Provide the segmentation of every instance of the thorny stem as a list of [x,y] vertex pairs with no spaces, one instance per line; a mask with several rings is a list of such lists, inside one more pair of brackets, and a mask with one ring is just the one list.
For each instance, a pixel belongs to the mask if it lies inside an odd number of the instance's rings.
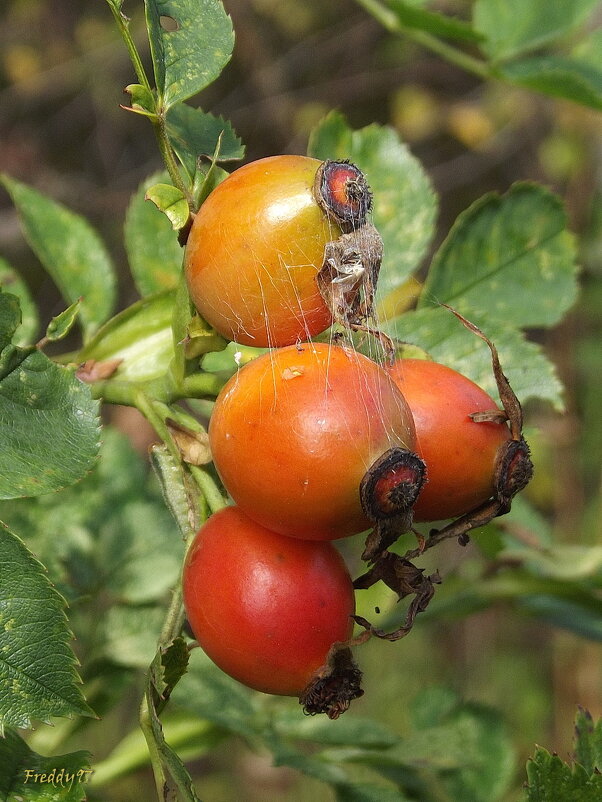
[[149,92],[153,92],[151,86],[146,74],[139,54],[130,32],[128,18],[123,14],[112,0],[107,0],[127,49],[135,71],[139,83],[145,87]]
[[484,80],[496,77],[495,72],[483,61],[469,55],[425,31],[405,26],[401,23],[393,11],[385,7],[377,0],[356,0],[366,10],[391,33],[404,35],[462,69]]
[[[193,199],[189,187],[186,186],[179,169],[174,152],[170,144],[166,129],[166,113],[164,109],[157,107],[156,112],[156,117],[151,119],[157,140],[159,149],[172,182],[182,193],[187,200],[191,209],[193,208]],[[150,93],[153,91],[129,29],[129,20],[117,7],[115,3],[108,0],[112,12],[127,49],[139,83]]]
[[155,739],[152,725],[151,714],[148,704],[148,696],[145,690],[141,703],[139,714],[139,722],[146,741],[154,777],[158,800],[165,799],[164,790],[166,783],[166,779],[158,745]]
[[168,645],[172,640],[180,635],[185,619],[185,615],[182,598],[182,590],[180,582],[172,592],[172,598],[164,621],[159,640],[159,645]]
[[168,138],[166,127],[166,112],[162,109],[157,109],[157,119],[151,119],[155,133],[159,149],[172,182],[182,193],[188,203],[189,207],[193,212],[194,202],[190,189],[185,183],[177,163],[175,155]]
[[[139,722],[146,741],[152,767],[158,799],[165,799],[166,777],[162,758],[153,725],[153,715],[158,717],[159,711],[151,710],[148,685],[150,681],[147,674],[147,683],[141,702],[139,712]],[[164,419],[165,411],[169,412],[167,405],[155,403],[140,391],[135,398],[136,405],[152,425],[174,458],[180,463],[181,455],[171,436]],[[181,634],[185,618],[182,587],[179,581],[172,592],[171,600],[163,624],[157,646],[158,650],[168,645]],[[187,534],[186,545],[188,546],[195,532],[191,529]]]
[[[94,764],[94,773],[91,777],[89,783],[95,790],[102,788],[148,764],[149,760],[148,749],[144,740],[138,737],[138,731],[128,733],[106,758]],[[203,752],[203,740],[213,736],[217,742],[221,738],[217,726],[205,720],[193,719],[170,721],[166,728],[167,739],[172,749],[193,749],[197,755]],[[200,746],[196,750],[194,745],[200,741]]]

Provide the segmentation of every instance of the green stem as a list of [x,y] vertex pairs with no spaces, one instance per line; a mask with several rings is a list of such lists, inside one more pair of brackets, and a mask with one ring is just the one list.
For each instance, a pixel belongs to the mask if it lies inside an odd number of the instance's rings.
[[172,597],[162,628],[159,640],[159,646],[165,646],[172,642],[174,638],[178,637],[181,633],[185,618],[185,614],[183,604],[183,599],[181,583],[178,583],[178,586],[173,590]]
[[141,702],[139,716],[139,723],[147,745],[154,777],[157,794],[157,799],[161,800],[165,798],[164,791],[166,779],[160,752],[154,733],[151,717],[151,713],[149,709],[147,692],[145,691]]
[[462,69],[477,76],[482,79],[487,79],[496,77],[494,72],[486,62],[471,56],[425,31],[403,25],[392,10],[384,6],[377,0],[358,0],[356,1],[391,33],[404,35]]
[[176,186],[187,200],[190,209],[194,212],[194,202],[190,187],[186,185],[182,177],[175,155],[168,138],[166,126],[166,112],[162,109],[158,109],[158,114],[157,118],[151,120],[154,129],[159,149],[165,165],[174,186]]
[[138,390],[132,383],[125,381],[119,381],[111,379],[95,382],[91,386],[91,393],[93,398],[101,400],[106,403],[128,406],[136,406],[136,402],[135,398]]
[[[120,778],[128,775],[149,763],[149,754],[147,745],[140,730],[134,730],[126,735],[105,759],[94,765],[94,773],[90,781],[91,788],[97,789],[108,785]],[[205,720],[188,718],[184,720],[169,720],[163,724],[167,741],[173,749],[181,752],[187,751],[189,759],[199,756],[224,737],[223,732],[213,724]]]
[[[186,186],[179,169],[175,155],[168,139],[165,120],[166,114],[164,109],[158,107],[156,110],[157,118],[150,118],[154,128],[160,152],[172,182],[182,193],[187,199],[191,209],[193,209],[193,200],[190,188]],[[107,0],[127,49],[139,82],[152,94],[153,90],[146,74],[139,54],[129,30],[129,21],[121,12],[111,0]]]
[[158,410],[160,406],[162,411],[169,410],[166,405],[155,402],[139,389],[134,396],[134,404],[154,428],[156,432],[163,441],[171,454],[178,463],[181,461],[181,454],[177,446],[172,437],[163,415]]
[[202,371],[188,375],[181,380],[179,390],[179,398],[199,398],[216,397],[226,382],[225,378],[216,374]]
[[[226,381],[222,376],[208,372],[201,371],[179,379],[170,373],[159,379],[140,384],[117,379],[108,379],[94,382],[91,387],[93,397],[108,403],[130,406],[138,406],[141,399],[152,399],[167,404],[180,400],[190,398],[215,398],[223,387]],[[147,408],[141,409],[145,415]],[[162,437],[162,430],[158,432]]]
[[138,51],[129,30],[129,21],[111,0],[107,0],[127,49],[135,71],[139,83],[145,87],[150,92],[152,92],[151,85],[146,74]]
[[190,470],[192,475],[195,480],[208,504],[211,513],[214,513],[227,506],[227,502],[218,487],[214,480],[207,470],[196,466],[191,465]]

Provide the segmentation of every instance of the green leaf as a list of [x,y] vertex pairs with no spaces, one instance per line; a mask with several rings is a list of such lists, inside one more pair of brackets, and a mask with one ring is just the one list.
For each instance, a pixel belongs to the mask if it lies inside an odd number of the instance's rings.
[[152,466],[159,481],[165,502],[178,526],[182,538],[186,541],[194,534],[192,512],[191,508],[193,495],[188,486],[187,475],[182,468],[181,462],[177,462],[164,444],[154,444],[150,450],[150,457]]
[[69,369],[58,366],[39,351],[29,351],[8,346],[0,354],[0,430],[2,434],[2,446],[0,450],[0,498],[14,498],[22,496],[36,496],[57,490],[81,479],[94,466],[99,450],[98,402],[91,398],[89,387],[81,383]]
[[404,0],[387,0],[388,5],[394,12],[400,24],[405,27],[426,31],[436,36],[472,42],[480,42],[484,37],[473,29],[471,25],[462,19],[420,8],[415,5]]
[[460,214],[433,260],[419,303],[423,307],[433,303],[447,303],[470,319],[476,315],[487,316],[520,327],[551,326],[557,323],[575,300],[577,292],[574,238],[566,229],[566,216],[561,200],[543,187],[528,183],[514,184],[504,197],[492,192],[484,196]]
[[195,95],[215,80],[231,57],[234,41],[232,23],[219,0],[145,0],[147,22],[156,82],[162,106],[165,111],[175,104]]
[[[134,450],[128,438],[108,425],[102,431],[103,442],[99,459],[93,471],[80,482],[59,492],[32,499],[17,499],[0,502],[0,519],[6,522],[12,530],[24,539],[29,547],[47,567],[50,579],[69,600],[102,594],[103,604],[107,599],[104,584],[106,567],[102,562],[104,554],[98,543],[104,543],[106,531],[113,538],[125,505],[143,502],[157,510],[158,520],[166,518],[163,501],[145,462]],[[156,640],[155,636],[143,664],[147,666],[153,656]],[[174,540],[179,538],[171,521],[167,521]],[[80,640],[86,636],[85,631],[79,631]]]
[[335,797],[338,802],[411,802],[410,798],[403,794],[399,791],[391,788],[365,783],[346,783],[334,785]]
[[151,668],[151,680],[160,700],[167,700],[175,687],[187,670],[189,659],[189,652],[185,640],[181,637],[177,637],[166,647],[162,647],[156,655]]
[[[173,715],[168,714],[160,718],[166,741],[176,750],[183,760],[195,760],[213,750],[224,739],[225,733],[210,723],[185,714]],[[125,769],[128,773],[147,766],[149,757],[148,746],[141,730],[137,727],[120,740],[118,744],[103,761],[94,764],[93,784],[95,790],[112,782],[117,772],[122,776],[121,769]]]
[[27,549],[20,539],[5,528],[0,528],[0,735],[5,726],[30,727],[33,719],[49,722],[52,716],[94,715],[83,699],[75,666],[77,661],[69,645],[71,637],[64,610],[65,601],[50,584],[43,567]]
[[[498,396],[493,376],[489,349],[481,340],[465,328],[446,308],[423,308],[400,316],[387,324],[386,329],[401,340],[421,346],[436,360],[466,375],[486,390],[495,400]],[[503,370],[522,404],[532,397],[550,401],[557,410],[563,410],[562,386],[551,363],[537,344],[526,340],[520,331],[485,315],[471,315],[471,320],[496,344]]]
[[144,86],[139,84],[132,84],[125,87],[123,91],[131,96],[131,106],[126,108],[137,113],[150,117],[157,118],[155,97],[152,92]]
[[520,608],[531,615],[546,621],[552,626],[562,628],[594,641],[602,641],[602,601],[590,591],[586,591],[574,583],[569,583],[565,580],[556,584],[551,580],[547,580],[550,584],[549,593],[544,586],[539,594],[525,595],[517,601]]
[[0,799],[6,802],[83,802],[86,798],[86,784],[90,779],[92,772],[90,768],[90,756],[88,752],[80,751],[58,756],[45,757],[36,753],[13,731],[9,731],[0,741]]
[[275,766],[287,766],[303,773],[308,776],[328,784],[334,791],[337,802],[409,802],[400,792],[389,787],[359,783],[354,783],[342,767],[329,760],[326,754],[309,755],[299,750],[280,737],[273,731],[267,731],[263,732],[264,740],[272,755]]
[[434,727],[440,724],[457,708],[460,703],[459,695],[451,689],[443,686],[430,686],[421,691],[410,702],[410,712],[413,728],[418,731]]
[[602,27],[590,32],[588,36],[581,41],[572,51],[572,58],[582,64],[587,65],[596,70],[598,74],[602,73]]
[[510,787],[514,778],[515,758],[514,750],[499,713],[482,705],[468,703],[460,707],[451,718],[458,732],[464,731],[463,743],[465,751],[464,763],[459,770],[443,777],[443,782],[451,799],[460,799],[464,802],[492,802],[503,799]]
[[194,176],[199,156],[211,158],[219,145],[217,161],[228,161],[242,159],[244,155],[244,147],[229,122],[186,104],[179,104],[169,110],[167,115],[166,128],[171,145],[191,178]]
[[424,618],[438,619],[444,616],[465,615],[488,607],[497,602],[513,603],[520,611],[544,621],[555,627],[560,627],[595,641],[602,641],[602,603],[597,590],[577,582],[540,577],[523,569],[505,572],[496,577],[473,583],[468,589],[465,585],[456,584],[455,589],[449,582],[447,586],[448,594],[439,595],[425,613]]
[[602,796],[602,774],[589,774],[580,764],[575,764],[572,768],[562,761],[558,755],[553,755],[543,748],[537,748],[533,758],[527,762],[527,776],[528,780],[527,793],[527,802],[598,802]]
[[57,341],[63,339],[71,330],[77,318],[81,308],[81,299],[80,298],[61,313],[53,318],[48,325],[46,332],[46,338],[50,341]]
[[380,772],[385,776],[394,776],[396,769],[419,769],[421,773],[433,773],[447,793],[447,798],[464,802],[495,802],[503,797],[512,783],[514,772],[514,752],[503,723],[497,712],[485,706],[471,703],[459,703],[443,715],[439,724],[422,729],[399,741],[398,745],[382,751],[353,750],[332,752],[332,759],[338,757],[341,762],[360,763]]
[[393,129],[374,124],[357,131],[351,131],[341,113],[333,112],[320,123],[311,135],[308,151],[309,155],[322,159],[349,159],[364,171],[374,194],[374,223],[383,238],[384,256],[379,279],[379,289],[381,296],[402,284],[417,267],[425,254],[433,234],[437,207],[435,194],[420,163],[400,141]]
[[187,359],[194,359],[209,353],[222,351],[228,346],[228,342],[202,318],[197,314],[193,314],[187,328],[184,350]]
[[536,56],[508,64],[502,68],[501,73],[505,79],[517,85],[555,97],[567,99],[598,110],[602,110],[602,68],[597,68],[577,59],[557,56]]
[[[327,753],[319,753],[315,755],[309,755],[293,746],[284,736],[297,737],[299,732],[294,726],[293,717],[289,716],[293,731],[279,734],[276,729],[267,728],[262,731],[263,740],[271,752],[275,766],[287,766],[330,785],[335,793],[336,799],[342,802],[408,802],[407,798],[398,791],[390,787],[361,783],[355,783],[336,761],[330,760]],[[322,730],[324,739],[318,738],[322,742],[327,742],[326,730],[331,721],[327,721]],[[354,727],[350,725],[349,735]],[[299,721],[299,710],[297,710],[297,718]],[[332,742],[336,742],[336,736]]]
[[575,760],[584,767],[587,772],[593,774],[596,769],[602,770],[602,719],[600,719],[594,724],[591,714],[582,708],[579,708],[575,718],[575,746],[574,750]]
[[174,230],[178,230],[184,227],[188,220],[190,212],[186,198],[179,189],[170,184],[156,184],[148,189],[144,199],[151,201],[169,220]]
[[134,500],[124,505],[116,516],[106,523],[99,546],[99,561],[105,581],[105,587],[121,600],[136,604],[140,604],[159,599],[174,585],[179,576],[183,555],[183,543],[167,510],[142,500]]
[[95,645],[106,658],[116,665],[132,668],[147,669],[156,651],[157,643],[165,616],[164,606],[153,604],[138,605],[112,604],[103,616],[95,640]]
[[[498,522],[503,527],[503,541],[506,547],[517,549],[522,548],[530,552],[534,545],[539,551],[553,546],[554,541],[550,520],[541,512],[535,509],[523,495],[520,494],[513,499],[511,511]],[[523,540],[513,536],[514,531],[522,532],[529,532],[531,545],[526,546]]]
[[222,168],[217,166],[217,162],[220,157],[223,136],[219,135],[215,150],[209,161],[205,163],[197,161],[193,179],[192,192],[195,208],[199,208],[215,187],[228,177],[229,173]]
[[172,693],[171,699],[175,704],[232,732],[246,737],[255,738],[263,722],[257,702],[258,695],[224,673],[199,649],[192,650],[188,672]]
[[564,36],[581,24],[598,4],[598,0],[563,0],[557,3],[551,3],[547,0],[531,0],[527,3],[522,0],[477,0],[473,10],[473,18],[474,26],[487,40],[483,47],[490,57],[497,60],[506,60],[519,54],[532,51]]
[[329,720],[319,716],[311,717],[299,717],[299,709],[293,711],[284,710],[276,714],[273,722],[275,729],[281,736],[293,739],[306,740],[331,745],[347,745],[367,748],[382,749],[396,744],[400,739],[396,734],[376,720],[361,716],[342,717],[334,721]]
[[12,338],[20,323],[21,317],[20,304],[17,296],[3,291],[0,286],[0,349],[4,348],[11,343]]
[[96,233],[83,218],[24,184],[3,175],[2,180],[18,211],[26,239],[42,264],[51,276],[66,301],[70,304],[82,298],[80,319],[85,334],[88,338],[111,313],[114,307],[116,292],[116,281],[112,264],[104,245]]
[[575,718],[574,747],[575,762],[571,767],[565,763],[555,754],[550,754],[547,750],[538,747],[533,758],[527,762],[527,802],[597,802],[602,796],[602,775],[599,770],[602,765],[602,720],[598,721],[595,725],[589,712],[579,708]]
[[153,185],[168,181],[168,174],[163,172],[153,174],[143,181],[132,197],[127,210],[124,229],[126,251],[132,275],[140,296],[149,295],[162,290],[176,287],[182,267],[183,251],[171,225],[165,215],[152,203],[145,199],[147,189]]
[[[160,761],[160,767],[163,777],[162,789],[165,800],[172,799],[181,802],[200,802],[195,791],[190,775],[184,766],[180,757],[170,745],[166,742],[162,725],[154,705],[155,691],[153,684],[153,675],[152,670],[147,676],[147,681],[145,693],[146,715],[147,721],[144,721],[144,714],[141,719],[146,738],[153,737],[156,752]],[[162,660],[160,652],[153,661],[154,665]]]
[[523,561],[527,568],[535,574],[556,579],[563,579],[579,581],[587,579],[599,579],[602,583],[602,546],[584,546],[576,544],[559,544],[543,549],[505,549],[503,553],[503,559],[511,561],[519,560]]
[[271,752],[275,766],[287,766],[331,785],[345,785],[348,781],[348,776],[339,765],[305,754],[280,738],[274,733],[268,731],[263,733],[265,742]]
[[[35,338],[39,328],[39,320],[36,305],[33,300],[26,283],[10,266],[5,260],[0,257],[0,286],[2,290],[18,297],[21,311],[21,323],[14,339],[15,345],[26,345],[31,343]],[[11,340],[2,343],[2,336],[0,333],[0,349]],[[0,312],[0,320],[4,314]]]
[[90,359],[105,361],[116,359],[122,360],[115,375],[131,382],[143,382],[164,376],[174,355],[174,349],[171,325],[174,305],[175,293],[172,289],[142,299],[115,316],[99,330],[95,336],[79,353],[78,358],[80,362]]

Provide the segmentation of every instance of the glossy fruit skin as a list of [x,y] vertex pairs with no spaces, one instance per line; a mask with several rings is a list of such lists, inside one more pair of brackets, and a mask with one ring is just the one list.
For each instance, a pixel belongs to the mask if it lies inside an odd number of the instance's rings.
[[251,346],[283,346],[313,337],[331,326],[332,317],[321,296],[315,278],[322,267],[325,244],[340,235],[340,230],[319,206],[314,194],[314,181],[321,161],[304,156],[274,156],[250,163],[235,171],[212,191],[196,215],[188,239],[185,256],[185,272],[191,298],[202,317],[226,338]]
[[495,401],[471,380],[447,366],[429,360],[401,359],[392,366],[390,373],[405,397],[412,411],[416,429],[416,452],[425,461],[427,468],[427,482],[421,491],[414,508],[415,521],[433,521],[456,517],[474,509],[493,495],[494,464],[498,448],[511,437],[506,423],[475,422],[469,417],[471,413],[498,409]]
[[325,661],[330,647],[334,642],[347,640],[352,634],[355,604],[352,580],[340,554],[330,543],[298,540],[273,533],[251,520],[235,507],[228,507],[213,515],[199,531],[186,557],[183,572],[183,588],[185,608],[192,631],[205,652],[223,671],[248,686],[267,693],[285,695],[299,695]]
[[372,463],[392,446],[414,447],[414,426],[407,404],[385,370],[365,356],[347,348],[320,343],[305,343],[270,352],[253,360],[232,377],[217,398],[209,428],[210,445],[215,465],[228,492],[245,513],[270,529],[282,534],[310,539],[335,539],[367,530],[371,525],[362,511],[359,489],[362,478]]

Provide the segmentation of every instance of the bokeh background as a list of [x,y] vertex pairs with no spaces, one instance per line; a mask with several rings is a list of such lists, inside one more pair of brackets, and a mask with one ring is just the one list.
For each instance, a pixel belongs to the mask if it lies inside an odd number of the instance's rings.
[[[516,180],[532,179],[550,186],[565,199],[571,227],[580,239],[582,296],[563,323],[551,332],[531,332],[552,358],[566,387],[566,412],[563,416],[544,406],[528,407],[537,474],[526,495],[549,524],[557,542],[602,544],[602,127],[600,114],[577,105],[476,78],[408,40],[390,35],[352,0],[224,0],[237,35],[234,57],[220,78],[196,100],[204,108],[229,119],[247,147],[248,160],[279,153],[304,153],[311,127],[333,107],[342,110],[354,128],[376,122],[393,126],[425,167],[441,200],[435,249],[460,211],[488,190],[504,191]],[[142,179],[162,166],[151,131],[144,119],[121,109],[123,87],[133,80],[131,66],[107,6],[98,0],[2,0],[0,34],[0,169],[34,186],[86,216],[101,233],[122,270],[120,293],[124,306],[136,297],[127,277],[122,240],[123,219],[129,198]],[[500,603],[467,618],[429,616],[401,644],[371,643],[363,655],[367,695],[361,711],[403,730],[404,700],[429,683],[452,687],[465,697],[501,708],[518,751],[520,767],[538,742],[568,758],[571,746],[572,723],[577,703],[602,716],[602,648],[596,643],[522,615]],[[203,798],[214,801],[327,798],[325,787],[285,769],[272,770],[268,759],[230,741],[197,766]],[[3,190],[0,194],[0,253],[23,274],[40,306],[42,321],[62,310],[60,297],[24,242],[14,210]],[[111,415],[144,454],[149,435],[128,412]],[[451,546],[438,551],[436,562],[448,572],[458,560],[471,561],[470,551]],[[125,3],[140,47],[144,50],[144,29],[139,2]],[[440,10],[463,13],[468,3],[442,0]],[[127,786],[111,800],[129,799]],[[103,743],[85,745],[103,755]]]

